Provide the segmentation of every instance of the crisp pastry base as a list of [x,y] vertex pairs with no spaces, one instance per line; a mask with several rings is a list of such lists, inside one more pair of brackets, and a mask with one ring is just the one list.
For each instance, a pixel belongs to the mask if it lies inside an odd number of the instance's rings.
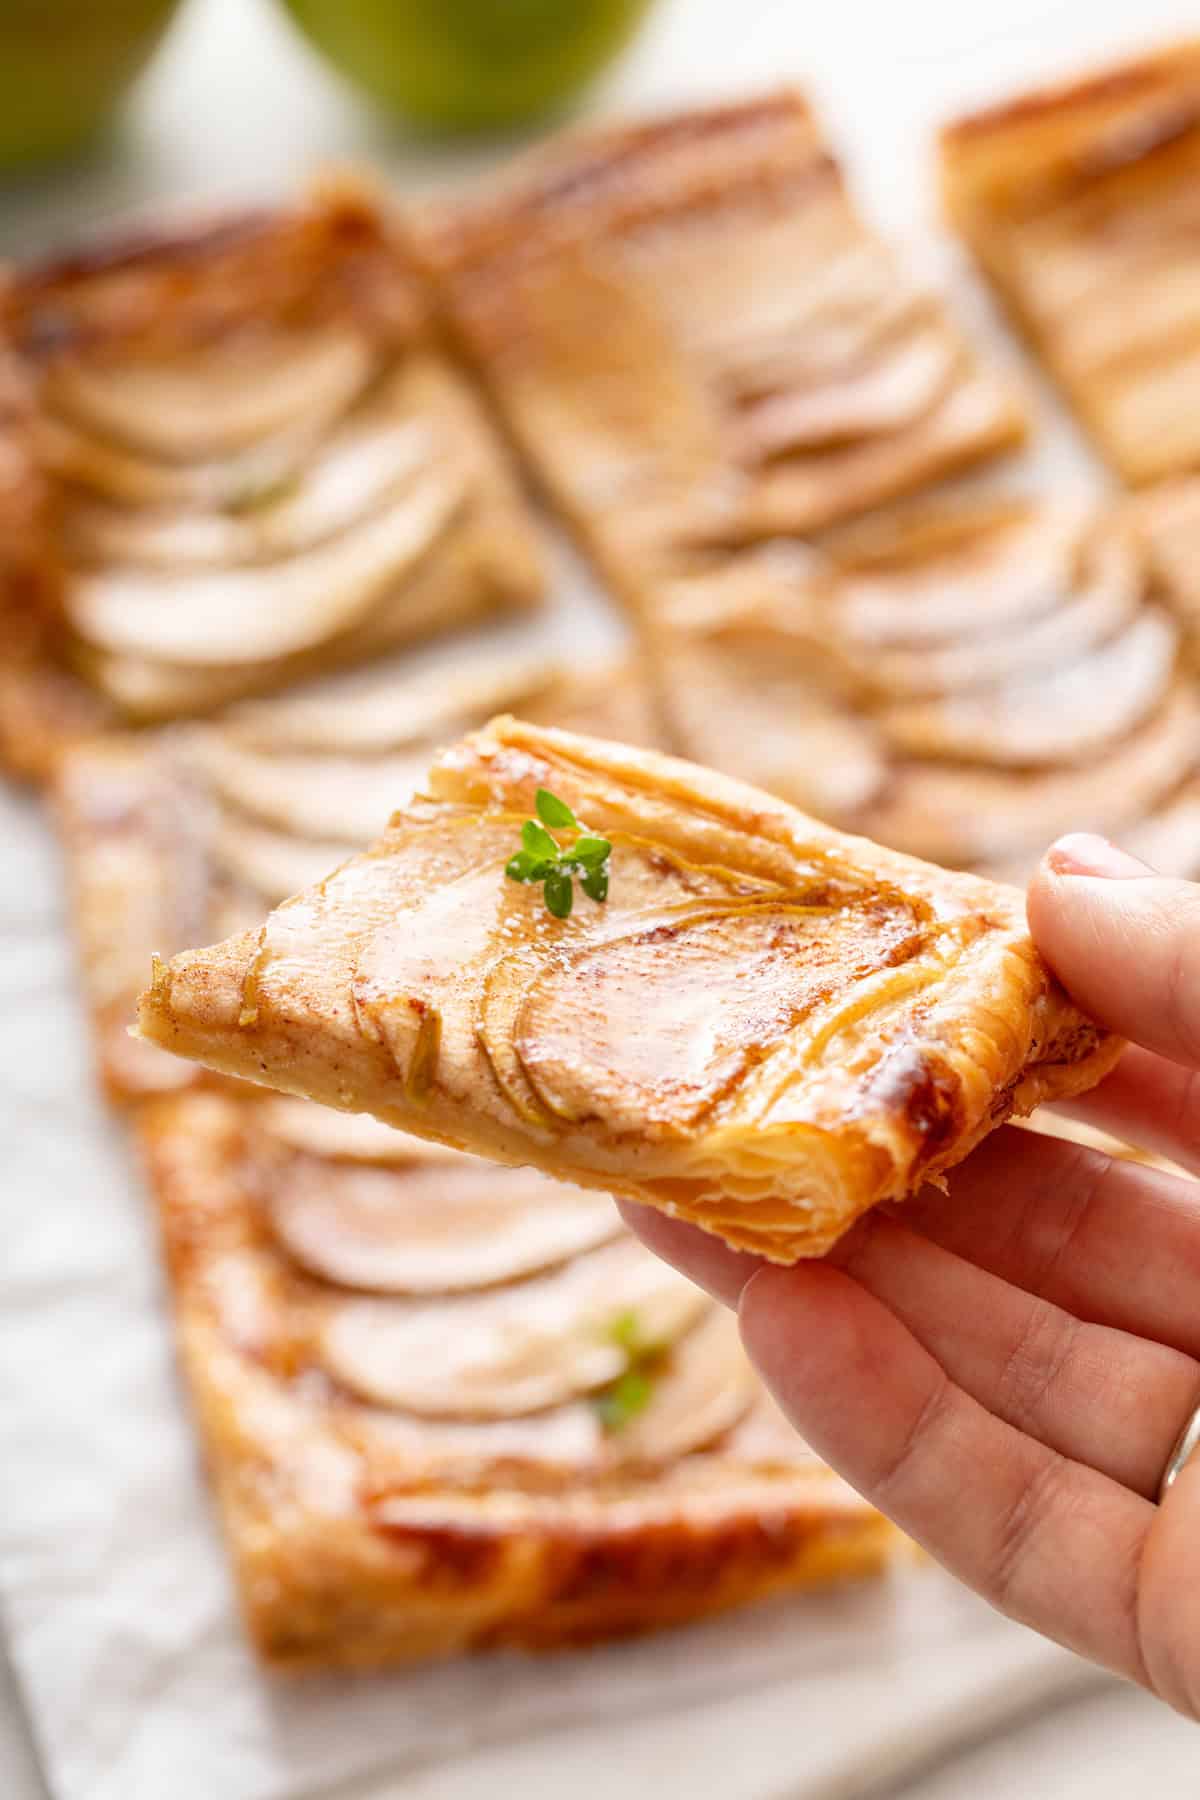
[[1200,465],[1200,424],[1195,399],[1200,378],[1200,301],[1193,273],[1200,171],[1200,40],[1193,40],[1062,86],[1025,95],[947,127],[941,141],[942,184],[947,208],[1015,318],[1054,372],[1101,451],[1126,480],[1141,485]]
[[[157,965],[137,1015],[142,1038],[210,1066],[473,1151],[644,1201],[781,1263],[824,1252],[866,1208],[939,1178],[1000,1122],[1099,1081],[1121,1050],[1070,1004],[1032,948],[1019,891],[918,863],[820,825],[760,792],[669,758],[501,719],[444,755],[430,772],[431,799],[399,812],[374,848],[277,910],[263,927]],[[580,899],[570,920],[552,919],[537,888],[507,881],[504,870],[539,787],[549,788],[614,845],[609,896],[602,906]]]
[[617,591],[639,610],[653,611],[657,578],[706,547],[807,533],[1005,449],[1024,436],[1024,404],[969,348],[939,297],[921,289],[858,215],[818,122],[799,93],[782,93],[564,137],[518,161],[483,198],[431,205],[413,226],[448,313],[493,391],[515,437]]
[[229,710],[222,720],[183,729],[98,735],[59,754],[52,794],[70,894],[78,963],[91,1017],[97,1069],[109,1098],[119,1104],[197,1084],[202,1072],[130,1036],[129,1026],[145,975],[146,945],[164,957],[242,925],[255,925],[298,883],[317,877],[382,831],[395,805],[412,798],[438,746],[484,721],[500,705],[519,706],[533,719],[654,746],[661,737],[649,686],[636,662],[615,663],[569,675],[541,657],[507,657],[462,647],[426,655],[421,664],[346,672]]
[[63,743],[100,728],[210,713],[245,695],[277,690],[327,668],[377,659],[390,649],[541,598],[541,550],[515,475],[476,398],[439,343],[417,274],[394,222],[375,195],[343,182],[288,212],[241,215],[143,235],[17,273],[4,294],[2,315],[13,400],[0,387],[0,456],[4,457],[7,546],[0,572],[0,610],[24,618],[25,630],[6,633],[0,671],[0,756],[24,773],[45,775]]
[[355,1401],[305,1358],[301,1299],[289,1300],[287,1267],[265,1233],[246,1164],[249,1107],[219,1095],[157,1101],[140,1115],[139,1133],[159,1213],[174,1303],[177,1338],[234,1564],[246,1626],[259,1653],[277,1668],[370,1667],[502,1644],[543,1649],[677,1624],[773,1594],[867,1575],[881,1569],[896,1538],[892,1527],[770,1421],[749,1418],[703,1449],[662,1466],[564,1467],[506,1458],[477,1434],[472,1455],[440,1470],[389,1438],[390,1415]]

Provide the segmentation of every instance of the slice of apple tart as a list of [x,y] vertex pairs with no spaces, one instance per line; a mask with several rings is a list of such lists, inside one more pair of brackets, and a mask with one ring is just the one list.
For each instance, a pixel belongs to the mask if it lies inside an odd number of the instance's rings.
[[429,796],[401,809],[375,847],[277,909],[262,927],[158,964],[138,1012],[141,1037],[220,1071],[381,1119],[430,1138],[648,1202],[782,1263],[822,1252],[867,1208],[939,1177],[1003,1119],[1094,1084],[1121,1050],[1067,1002],[1029,941],[1020,892],[922,864],[821,825],[759,791],[671,759],[502,718],[442,756],[429,774]]
[[1200,289],[1193,246],[1200,219],[1200,40],[1192,39],[1060,85],[1024,94],[947,126],[941,138],[942,182],[947,208],[999,292],[1065,390],[1103,454],[1126,480],[1139,484],[1200,468],[1200,415],[1194,401],[1200,376]]
[[808,533],[1013,445],[1025,432],[1023,402],[969,345],[944,304],[862,220],[817,118],[800,93],[785,92],[567,135],[519,160],[483,196],[431,203],[413,226],[445,305],[523,448],[615,587],[640,610],[655,600],[645,584],[693,547]]
[[344,858],[422,778],[435,745],[504,697],[537,713],[652,734],[643,693],[630,669],[564,676],[543,663],[469,667],[462,656],[433,658],[419,679],[358,670],[233,709],[220,724],[100,738],[65,755],[56,784],[82,973],[107,1090],[133,1111],[163,1234],[179,1343],[253,1641],[269,1662],[286,1668],[383,1663],[502,1641],[542,1646],[675,1623],[767,1595],[872,1572],[893,1543],[885,1523],[806,1452],[759,1391],[726,1317],[632,1242],[607,1196],[524,1169],[498,1168],[359,1117],[222,1083],[167,1098],[164,1090],[197,1085],[201,1071],[127,1036],[148,941],[175,948],[266,916],[281,880]]
[[147,721],[203,712],[337,664],[359,661],[487,613],[533,603],[541,590],[540,548],[504,453],[473,394],[438,344],[420,283],[393,218],[367,190],[341,184],[288,211],[244,215],[149,233],[16,273],[6,297],[3,322],[29,397],[25,432],[10,439],[41,484],[40,551],[55,588],[56,632],[46,671],[46,755],[59,735],[53,682],[66,667],[104,717]]
[[896,1539],[885,1521],[808,1452],[768,1402],[741,1351],[733,1318],[630,1237],[608,1197],[523,1169],[499,1169],[375,1124],[294,1101],[196,1094],[150,1103],[137,1125],[162,1231],[179,1341],[253,1644],[276,1667],[373,1666],[501,1643],[543,1648],[684,1622],[732,1605],[878,1571]]

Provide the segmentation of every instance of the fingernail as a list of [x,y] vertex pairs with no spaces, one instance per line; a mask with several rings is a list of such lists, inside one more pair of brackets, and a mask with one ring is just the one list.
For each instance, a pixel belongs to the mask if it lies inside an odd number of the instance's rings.
[[1087,833],[1072,833],[1058,839],[1047,853],[1046,863],[1054,873],[1120,879],[1144,877],[1155,873],[1150,866],[1099,835]]

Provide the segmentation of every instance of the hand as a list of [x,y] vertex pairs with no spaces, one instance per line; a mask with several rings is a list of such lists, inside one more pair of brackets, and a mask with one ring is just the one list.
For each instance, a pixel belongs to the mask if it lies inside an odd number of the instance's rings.
[[[948,1568],[1000,1609],[1200,1717],[1200,1454],[1157,1506],[1160,1478],[1181,1426],[1200,1401],[1200,1184],[1079,1146],[1007,1127],[991,1135],[951,1177],[948,1197],[928,1190],[900,1208],[871,1213],[824,1259],[784,1270],[730,1250],[714,1238],[638,1205],[625,1207],[627,1220],[653,1248],[738,1311],[745,1347],[782,1407],[814,1449]],[[1036,942],[1078,1004],[1133,1044],[1103,1086],[1065,1110],[1200,1172],[1200,886],[1162,878],[1097,837],[1066,837],[1050,852],[1031,887],[1027,910]]]

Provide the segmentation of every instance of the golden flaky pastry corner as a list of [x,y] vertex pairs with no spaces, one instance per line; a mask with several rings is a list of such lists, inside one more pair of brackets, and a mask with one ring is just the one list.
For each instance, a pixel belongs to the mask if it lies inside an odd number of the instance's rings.
[[[399,810],[376,845],[275,910],[263,926],[158,965],[137,1012],[141,1036],[215,1068],[509,1163],[520,1163],[650,1204],[780,1263],[822,1253],[871,1205],[902,1199],[952,1166],[1004,1119],[1096,1084],[1122,1048],[1073,1007],[1032,946],[1019,890],[925,864],[825,826],[757,790],[674,759],[500,717],[441,756],[430,773],[430,794]],[[569,918],[552,916],[539,885],[505,877],[540,788],[552,791],[612,847],[608,898],[599,903],[578,892]]]

